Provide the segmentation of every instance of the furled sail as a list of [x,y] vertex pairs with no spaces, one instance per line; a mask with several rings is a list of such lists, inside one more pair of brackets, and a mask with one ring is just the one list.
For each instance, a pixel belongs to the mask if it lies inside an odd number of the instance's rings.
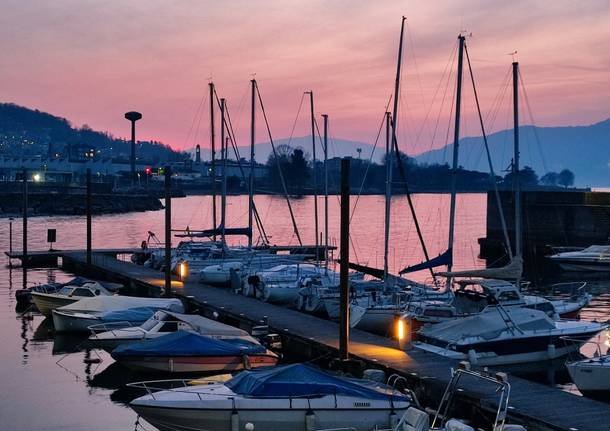
[[434,258],[416,265],[410,266],[405,268],[398,273],[403,274],[436,267],[450,264],[452,261],[452,250],[451,248],[446,251],[438,256]]
[[[219,235],[223,234],[222,228],[220,227],[215,229],[197,230],[187,230],[183,231],[184,233],[174,235],[177,237],[210,237],[215,235]],[[243,235],[248,237],[252,236],[252,229],[245,227],[247,228],[225,228],[224,233],[226,236],[235,235]]]
[[475,270],[469,270],[445,272],[439,273],[440,276],[453,277],[467,277],[488,278],[506,280],[513,280],[520,279],[523,271],[523,261],[521,256],[515,256],[509,264],[503,267],[495,268],[490,268]]

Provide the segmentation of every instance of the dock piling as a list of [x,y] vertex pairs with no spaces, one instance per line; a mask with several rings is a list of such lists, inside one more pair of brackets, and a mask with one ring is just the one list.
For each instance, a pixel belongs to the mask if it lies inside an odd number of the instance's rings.
[[27,242],[28,244],[28,229],[27,225],[28,221],[28,194],[27,173],[27,169],[24,168],[23,171],[23,231],[22,235],[23,239],[22,251],[23,253],[22,265],[23,273],[23,289],[27,288],[27,277],[28,255]]
[[91,169],[87,167],[86,174],[86,260],[88,265],[90,265],[92,261],[92,219],[91,196]]
[[347,360],[349,356],[349,275],[349,246],[350,186],[349,181],[350,161],[349,157],[341,159],[341,196],[340,211],[341,211],[340,220],[340,293],[340,360]]
[[171,296],[171,246],[172,248],[171,239],[171,166],[166,166],[164,170],[165,180],[165,257],[165,273],[164,296]]

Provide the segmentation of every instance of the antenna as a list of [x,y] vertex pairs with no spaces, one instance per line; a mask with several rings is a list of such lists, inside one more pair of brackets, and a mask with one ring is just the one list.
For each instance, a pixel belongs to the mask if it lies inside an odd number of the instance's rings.
[[516,50],[512,52],[507,54],[508,56],[509,54],[512,58],[512,61],[515,62],[515,56],[516,56],[518,51]]

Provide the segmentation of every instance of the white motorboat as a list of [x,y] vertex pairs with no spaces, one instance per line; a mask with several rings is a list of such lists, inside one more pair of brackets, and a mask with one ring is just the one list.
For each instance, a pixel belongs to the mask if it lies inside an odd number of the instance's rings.
[[202,316],[177,313],[165,310],[159,310],[149,319],[140,326],[124,327],[124,323],[120,321],[119,325],[107,324],[93,325],[89,327],[92,333],[88,340],[92,345],[110,351],[122,344],[156,338],[181,330],[189,331],[219,339],[240,339],[254,343],[258,342],[245,331]]
[[605,324],[594,322],[585,322],[565,320],[554,320],[542,311],[519,307],[508,307],[497,306],[486,308],[485,312],[470,316],[455,319],[425,327],[419,332],[417,341],[412,344],[420,349],[454,359],[465,360],[478,365],[500,365],[551,360],[564,356],[579,349],[586,341],[606,328]]
[[82,299],[72,304],[58,308],[52,311],[54,327],[56,332],[89,332],[88,326],[112,323],[116,328],[119,322],[123,322],[125,327],[135,323],[139,325],[152,316],[157,310],[164,309],[177,312],[184,312],[184,307],[180,299],[147,298],[120,296],[101,296]]
[[41,288],[32,290],[31,294],[32,300],[42,315],[50,316],[53,310],[60,307],[74,303],[82,299],[100,296],[110,296],[114,294],[105,287],[119,288],[122,285],[106,285],[106,287],[99,282],[95,281],[77,278],[75,282],[65,285],[59,290],[55,292],[48,292]]
[[262,299],[266,302],[281,304],[288,304],[292,305],[297,298],[298,290],[297,282],[301,277],[319,274],[322,269],[314,264],[302,263],[294,263],[292,264],[280,264],[264,270],[255,272],[248,276],[244,284],[243,292],[245,295]]
[[557,264],[564,270],[569,271],[592,272],[605,272],[610,271],[610,245],[593,245],[582,250],[561,252],[547,257],[552,261]]
[[[209,431],[225,431],[229,429],[242,429],[250,422],[257,430],[291,431],[303,431],[314,429],[348,428],[357,431],[368,431],[376,427],[381,429],[393,426],[412,404],[411,399],[381,384],[365,381],[334,376],[312,366],[303,364],[293,364],[273,368],[242,372],[223,384],[200,385],[157,392],[138,398],[130,403],[131,408],[148,422],[163,431],[202,429]],[[419,419],[427,425],[428,417],[420,411]],[[150,392],[150,385],[145,385]],[[231,428],[233,422],[236,426]]]
[[610,352],[607,351],[605,355],[601,355],[601,349],[599,344],[596,343],[596,351],[593,357],[580,360],[566,362],[566,367],[572,380],[578,389],[583,395],[594,398],[598,398],[606,400],[610,399]]
[[199,281],[205,284],[217,286],[226,286],[230,284],[231,278],[231,273],[233,272],[240,277],[245,265],[240,261],[230,261],[214,265],[211,265],[202,269],[199,273]]

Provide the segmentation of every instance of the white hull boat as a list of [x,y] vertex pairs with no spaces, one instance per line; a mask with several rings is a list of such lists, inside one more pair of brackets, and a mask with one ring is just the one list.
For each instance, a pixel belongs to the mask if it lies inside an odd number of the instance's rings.
[[[81,285],[66,285],[56,292],[50,293],[34,290],[31,292],[32,300],[41,314],[47,316],[51,316],[53,310],[57,308],[72,304],[82,299],[100,296],[110,296],[114,294],[105,288],[99,283],[92,280]],[[120,285],[115,286],[120,288]]]
[[610,272],[610,245],[594,245],[579,251],[570,251],[558,253],[548,257],[553,262],[559,265],[563,270],[568,271],[591,272]]
[[572,380],[579,390],[584,395],[599,398],[610,399],[610,355],[606,355],[583,360],[565,363]]

